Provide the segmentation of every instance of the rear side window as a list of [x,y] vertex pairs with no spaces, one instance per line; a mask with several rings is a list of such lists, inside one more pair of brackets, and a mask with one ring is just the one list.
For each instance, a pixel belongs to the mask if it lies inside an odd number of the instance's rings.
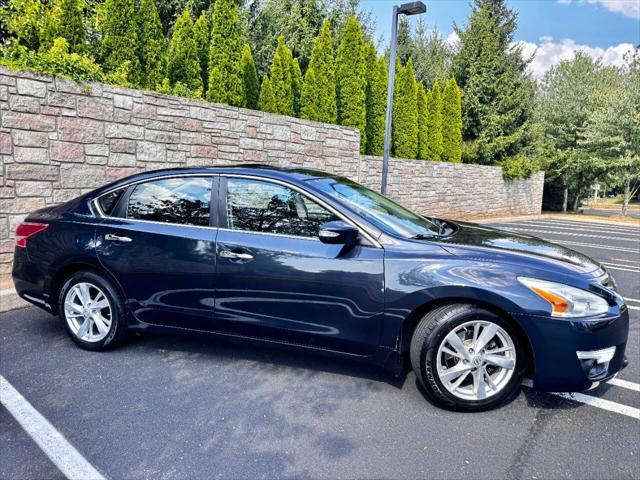
[[126,189],[122,189],[114,191],[100,197],[98,200],[99,205],[101,210],[105,215],[110,216],[112,215],[119,200],[123,194]]
[[143,183],[136,186],[130,195],[127,207],[127,218],[167,223],[203,226],[208,226],[210,217],[211,178],[187,177],[160,180]]

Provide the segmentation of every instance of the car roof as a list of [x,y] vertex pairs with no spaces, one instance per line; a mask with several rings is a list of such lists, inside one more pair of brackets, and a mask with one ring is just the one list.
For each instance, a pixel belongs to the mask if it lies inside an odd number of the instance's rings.
[[169,174],[173,174],[177,175],[182,174],[207,173],[219,173],[252,174],[275,178],[284,178],[302,181],[318,178],[335,177],[335,175],[324,171],[300,167],[283,167],[261,164],[237,164],[239,165],[200,167],[188,167],[172,169],[165,169],[143,172],[140,174],[148,174],[151,176],[158,174],[164,175]]

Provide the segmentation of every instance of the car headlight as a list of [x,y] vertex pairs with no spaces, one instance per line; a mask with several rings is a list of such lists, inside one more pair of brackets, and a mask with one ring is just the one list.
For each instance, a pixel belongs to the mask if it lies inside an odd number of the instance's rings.
[[606,313],[609,307],[608,302],[603,298],[590,292],[581,289],[558,283],[531,278],[523,277],[518,277],[518,281],[522,283],[551,304],[551,313],[552,317],[569,318],[584,317]]

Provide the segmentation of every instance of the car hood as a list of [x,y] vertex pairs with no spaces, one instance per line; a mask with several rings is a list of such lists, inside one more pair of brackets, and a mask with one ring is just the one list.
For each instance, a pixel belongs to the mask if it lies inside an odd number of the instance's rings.
[[453,254],[472,254],[469,250],[483,249],[483,255],[493,252],[494,260],[511,262],[519,257],[524,261],[540,261],[579,273],[589,273],[602,269],[598,263],[585,255],[565,247],[544,240],[536,237],[466,222],[455,222],[459,228],[451,235],[440,240],[442,246]]

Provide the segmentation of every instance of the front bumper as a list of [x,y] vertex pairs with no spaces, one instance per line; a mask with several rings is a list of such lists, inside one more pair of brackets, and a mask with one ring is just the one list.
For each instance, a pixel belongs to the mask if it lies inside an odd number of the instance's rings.
[[[528,335],[531,345],[534,362],[532,376],[534,388],[539,390],[567,392],[588,390],[597,382],[605,381],[617,374],[627,363],[625,352],[629,327],[628,309],[623,304],[616,314],[595,320],[571,320],[520,314],[515,316]],[[577,352],[592,352],[609,348],[615,346],[615,353],[606,365],[595,365],[593,361],[579,358]]]

